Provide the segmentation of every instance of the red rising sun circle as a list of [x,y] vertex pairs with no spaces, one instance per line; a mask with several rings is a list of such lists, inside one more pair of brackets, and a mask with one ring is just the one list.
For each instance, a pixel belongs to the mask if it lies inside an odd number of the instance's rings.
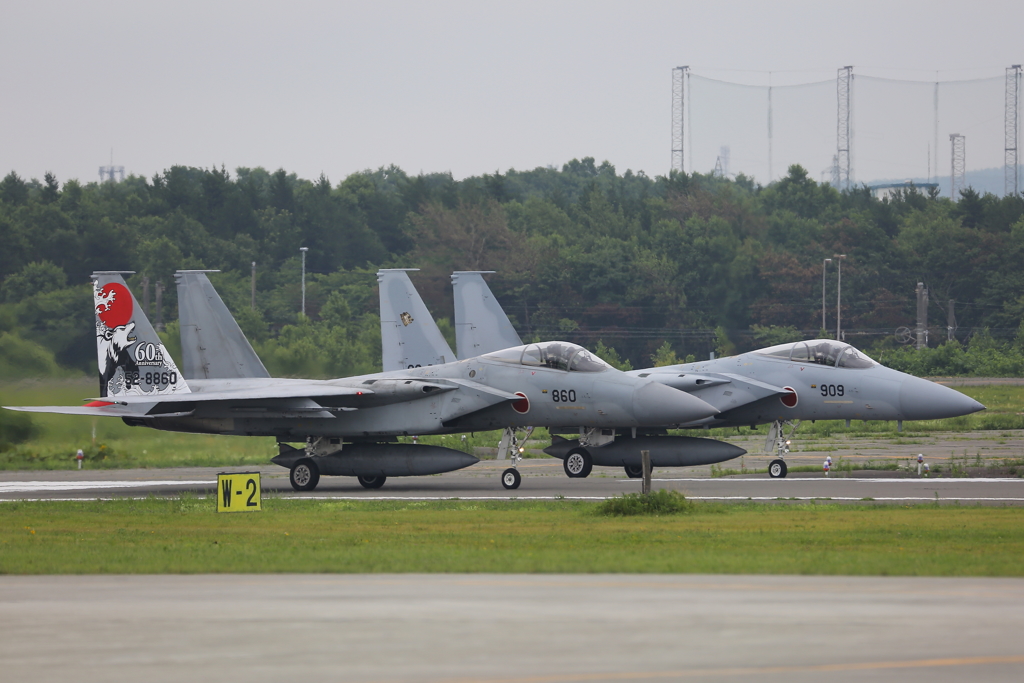
[[781,402],[788,408],[795,408],[798,402],[798,395],[792,387],[787,386],[783,388],[786,393],[782,394],[780,397]]
[[109,283],[100,290],[95,300],[97,317],[109,328],[113,329],[125,325],[131,320],[133,312],[132,296],[126,287],[118,283]]
[[522,392],[515,392],[515,395],[521,397],[521,399],[511,403],[512,407],[517,413],[524,414],[528,412],[530,408],[530,402],[526,395]]

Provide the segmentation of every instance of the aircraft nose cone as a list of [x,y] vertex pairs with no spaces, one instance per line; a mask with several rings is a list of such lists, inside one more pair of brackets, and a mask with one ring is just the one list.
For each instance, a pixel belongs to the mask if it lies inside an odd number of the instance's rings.
[[983,404],[953,389],[930,381],[915,377],[907,377],[901,386],[900,395],[901,411],[905,420],[929,420],[956,417],[973,413],[985,409]]
[[702,400],[691,395],[656,382],[648,382],[635,390],[633,396],[633,406],[634,416],[640,425],[649,426],[663,426],[691,422],[718,414],[719,410]]

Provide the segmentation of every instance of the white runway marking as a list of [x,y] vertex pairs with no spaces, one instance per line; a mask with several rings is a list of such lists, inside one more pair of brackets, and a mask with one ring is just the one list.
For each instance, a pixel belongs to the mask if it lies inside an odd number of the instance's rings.
[[[742,479],[724,478],[653,478],[654,482],[690,482],[713,483],[763,483],[769,481],[776,481],[782,483],[804,483],[808,482],[819,483],[824,481],[869,483],[878,484],[891,484],[906,483],[915,481],[937,483],[1024,483],[1024,479],[1018,478],[928,478],[924,477],[890,478],[848,478],[842,477],[786,478],[772,479],[766,475],[762,478],[746,478]],[[617,480],[623,483],[638,483],[642,480],[638,479],[625,479]]]
[[212,480],[138,480],[136,481],[36,481],[0,482],[0,493],[32,492],[65,491],[118,488],[135,488],[151,486],[195,486],[199,485],[211,487],[216,485],[216,481]]

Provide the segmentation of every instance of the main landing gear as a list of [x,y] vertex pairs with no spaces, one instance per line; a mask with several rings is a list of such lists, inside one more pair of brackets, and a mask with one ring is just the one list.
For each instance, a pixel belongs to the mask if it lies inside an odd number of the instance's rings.
[[309,458],[303,458],[296,461],[291,468],[290,473],[290,483],[294,490],[299,491],[310,491],[316,488],[320,478],[319,469],[314,461]]
[[[784,458],[785,454],[789,453],[793,435],[800,424],[800,420],[792,421],[775,420],[771,425],[765,445],[765,452],[774,452],[778,456],[769,463],[768,470],[770,478],[785,478],[788,472],[788,468]],[[789,428],[788,436],[785,432]]]
[[585,448],[574,448],[568,452],[563,462],[563,467],[567,476],[571,478],[586,478],[592,472],[593,462],[591,456]]
[[501,481],[504,488],[508,490],[517,489],[520,485],[522,478],[517,468],[518,464],[522,459],[522,455],[526,442],[532,433],[533,427],[527,427],[521,439],[517,435],[517,429],[511,428],[505,428],[500,442],[497,456],[497,460],[503,460],[508,457],[512,466],[504,470],[501,476]]
[[643,474],[643,469],[641,465],[633,466],[628,465],[624,467],[626,474],[628,478],[642,478]]

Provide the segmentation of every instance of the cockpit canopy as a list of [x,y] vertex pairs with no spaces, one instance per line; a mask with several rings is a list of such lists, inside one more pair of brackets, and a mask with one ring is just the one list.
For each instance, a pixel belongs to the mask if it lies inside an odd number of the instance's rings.
[[490,360],[533,367],[543,367],[561,370],[581,372],[600,372],[612,367],[584,348],[576,344],[558,341],[550,341],[509,348],[487,354],[482,357]]
[[833,340],[819,339],[783,344],[762,349],[752,352],[757,354],[796,362],[816,364],[844,368],[869,368],[878,364],[861,352],[848,344]]

